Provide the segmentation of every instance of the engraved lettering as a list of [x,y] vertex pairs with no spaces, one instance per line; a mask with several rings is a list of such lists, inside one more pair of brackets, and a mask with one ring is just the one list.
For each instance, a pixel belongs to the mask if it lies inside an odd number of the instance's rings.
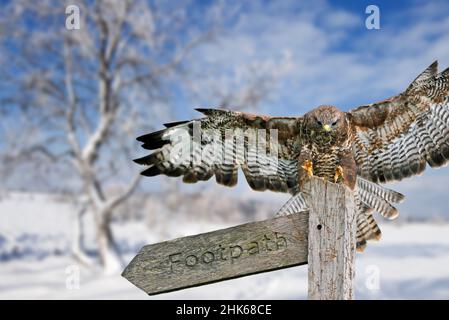
[[224,261],[228,259],[224,256],[224,255],[226,248],[224,248],[220,243],[219,247],[220,255],[220,259]]
[[209,251],[206,251],[206,252],[202,254],[201,259],[202,262],[207,264],[213,262],[215,259],[215,257],[213,253]]
[[243,248],[241,246],[237,245],[233,246],[230,246],[231,262],[232,260],[232,262],[240,257],[243,252]]
[[250,255],[254,254],[258,254],[259,252],[259,243],[256,241],[250,243],[250,249],[249,247],[248,252]]
[[276,246],[278,250],[281,246],[282,247],[286,248],[287,246],[287,241],[285,237],[283,236],[279,236],[279,233],[277,232],[275,232]]
[[[263,242],[265,242],[265,249],[268,251],[272,251],[277,250],[275,241],[271,240],[267,235],[264,235]],[[271,248],[270,246],[271,243]]]
[[[179,257],[180,255],[181,257],[181,253],[176,253],[169,255],[170,269],[172,273],[173,271],[173,264],[176,263],[180,262]],[[179,258],[176,258],[177,257]]]
[[194,255],[190,255],[186,257],[185,262],[186,266],[192,267],[196,265],[198,262],[198,258]]
[[231,263],[238,262],[242,257],[246,257],[286,249],[288,245],[287,237],[277,232],[269,233],[261,235],[258,239],[253,239],[250,241],[237,244],[218,244],[214,246],[214,249],[202,250],[196,249],[197,254],[193,254],[190,252],[179,252],[168,255],[168,265],[172,273],[178,264],[178,268],[184,265],[191,268],[199,264],[206,266],[210,265],[213,263]]

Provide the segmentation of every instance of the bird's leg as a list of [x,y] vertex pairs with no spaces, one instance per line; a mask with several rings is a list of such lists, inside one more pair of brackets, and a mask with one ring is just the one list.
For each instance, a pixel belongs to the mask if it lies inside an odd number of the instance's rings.
[[314,175],[313,172],[313,164],[311,160],[306,160],[302,166],[303,169],[305,169],[309,177],[312,177]]
[[337,166],[336,169],[334,177],[334,181],[336,184],[341,176],[342,180],[344,178],[343,173],[343,168],[341,166]]

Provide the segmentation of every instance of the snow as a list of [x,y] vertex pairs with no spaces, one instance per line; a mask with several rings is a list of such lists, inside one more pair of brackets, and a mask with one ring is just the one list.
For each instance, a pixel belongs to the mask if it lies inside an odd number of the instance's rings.
[[[307,265],[265,273],[150,297],[117,274],[107,275],[99,267],[87,268],[74,261],[69,253],[73,219],[73,208],[61,198],[43,194],[12,194],[0,200],[0,299],[305,299],[307,294]],[[449,222],[403,223],[384,221],[381,226],[383,237],[380,242],[370,244],[364,254],[358,254],[356,261],[356,299],[449,299]],[[143,245],[183,236],[231,226],[229,222],[219,222],[166,219],[171,223],[150,227],[140,221],[114,223],[113,229],[127,264]],[[86,239],[88,252],[93,252],[92,234],[88,234]]]

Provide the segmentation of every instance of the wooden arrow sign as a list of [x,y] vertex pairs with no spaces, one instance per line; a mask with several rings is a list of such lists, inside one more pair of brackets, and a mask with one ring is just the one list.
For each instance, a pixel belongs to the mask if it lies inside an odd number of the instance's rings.
[[122,276],[150,295],[158,294],[181,289],[249,275],[264,272],[300,265],[307,263],[308,249],[308,213],[304,212],[257,222],[248,223],[225,229],[176,239],[160,243],[144,246],[123,272]]

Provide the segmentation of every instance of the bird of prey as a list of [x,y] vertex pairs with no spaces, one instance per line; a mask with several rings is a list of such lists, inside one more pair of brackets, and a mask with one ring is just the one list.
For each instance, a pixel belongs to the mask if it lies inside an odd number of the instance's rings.
[[150,155],[134,160],[139,164],[149,166],[141,173],[147,177],[162,174],[176,177],[183,176],[183,181],[190,183],[207,180],[214,176],[218,184],[233,186],[237,183],[238,168],[241,168],[251,188],[258,191],[268,190],[289,193],[293,196],[281,209],[279,214],[286,214],[305,210],[307,206],[300,190],[306,178],[313,175],[348,186],[354,192],[357,222],[357,250],[363,252],[367,240],[380,240],[381,233],[373,216],[374,211],[389,219],[397,217],[399,211],[392,205],[403,200],[403,195],[382,186],[385,182],[398,180],[422,173],[428,165],[433,168],[445,165],[449,160],[449,68],[439,73],[437,60],[416,78],[404,92],[382,101],[358,107],[347,112],[340,111],[337,107],[328,105],[320,106],[301,116],[295,117],[274,117],[217,109],[196,109],[206,116],[199,119],[165,124],[166,129],[140,136],[137,140],[143,142],[142,148],[154,150]]

